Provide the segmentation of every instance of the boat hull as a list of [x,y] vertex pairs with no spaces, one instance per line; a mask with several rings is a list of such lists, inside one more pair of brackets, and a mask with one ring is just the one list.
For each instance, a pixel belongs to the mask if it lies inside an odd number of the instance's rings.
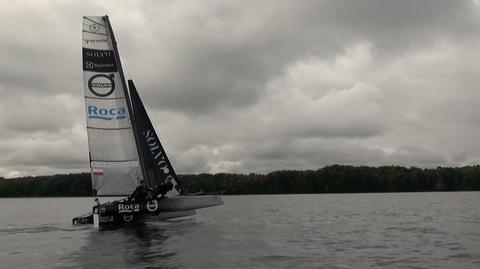
[[210,207],[224,204],[221,197],[217,195],[207,195],[203,196],[180,196],[168,197],[141,202],[132,202],[126,199],[106,203],[94,206],[92,212],[72,219],[73,225],[90,224],[94,224],[99,226],[103,225],[114,224],[129,223],[141,221],[158,221],[188,216],[196,214],[195,209]]
[[167,199],[159,199],[159,207],[161,211],[169,211],[188,210],[192,210],[209,207],[215,206],[223,204],[223,201],[219,195],[204,195],[200,196],[174,196]]

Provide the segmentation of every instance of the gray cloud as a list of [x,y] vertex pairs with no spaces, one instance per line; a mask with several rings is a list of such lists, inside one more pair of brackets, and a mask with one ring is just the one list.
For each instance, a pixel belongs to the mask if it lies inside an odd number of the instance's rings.
[[136,58],[137,70],[147,69],[142,78],[147,96],[166,109],[179,109],[183,112],[204,113],[225,106],[241,108],[256,103],[264,92],[266,84],[284,70],[285,66],[312,55],[328,59],[334,56],[346,47],[363,40],[370,42],[377,52],[385,57],[407,53],[412,49],[427,48],[442,39],[468,39],[478,35],[478,16],[472,2],[466,1],[455,2],[449,1],[344,1],[273,1],[263,1],[259,3],[216,2],[195,6],[182,2],[169,6],[165,10],[180,10],[174,17],[171,13],[149,14],[150,26],[142,24],[150,32],[139,37],[147,36],[148,44],[141,44],[136,38],[126,45],[134,51],[139,46],[148,52]]

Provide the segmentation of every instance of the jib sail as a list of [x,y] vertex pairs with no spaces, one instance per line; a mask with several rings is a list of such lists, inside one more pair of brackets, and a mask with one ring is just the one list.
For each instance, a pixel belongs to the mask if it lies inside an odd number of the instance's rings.
[[136,130],[140,135],[139,143],[143,150],[144,158],[141,158],[144,162],[146,176],[145,177],[147,185],[151,187],[170,181],[174,187],[168,194],[177,195],[183,191],[180,185],[175,172],[157,135],[150,120],[134,84],[132,80],[127,81],[130,94],[133,113],[135,117]]
[[108,17],[93,16],[83,18],[83,62],[84,84],[88,139],[93,188],[97,195],[127,195],[132,192],[143,178],[131,117],[129,102],[126,98],[126,87],[114,41],[113,35],[108,22]]

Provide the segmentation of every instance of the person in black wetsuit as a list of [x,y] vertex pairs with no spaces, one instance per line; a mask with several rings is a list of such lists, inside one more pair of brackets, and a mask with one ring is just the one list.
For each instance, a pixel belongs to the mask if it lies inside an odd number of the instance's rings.
[[152,191],[151,189],[145,186],[144,180],[142,180],[141,179],[140,184],[135,190],[128,198],[129,201],[138,202],[144,202],[153,198]]
[[168,176],[165,180],[164,182],[159,185],[156,186],[156,190],[154,196],[155,197],[156,197],[160,195],[162,196],[159,198],[163,198],[167,192],[168,193],[171,190],[173,189],[172,176]]

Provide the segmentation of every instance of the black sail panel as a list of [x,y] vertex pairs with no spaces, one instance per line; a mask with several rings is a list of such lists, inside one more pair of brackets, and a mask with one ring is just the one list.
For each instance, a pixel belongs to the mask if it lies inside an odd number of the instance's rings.
[[176,174],[157,135],[151,122],[134,84],[132,80],[128,80],[128,84],[135,122],[136,126],[141,138],[140,143],[143,148],[144,157],[143,159],[147,174],[145,177],[146,185],[150,187],[154,187],[160,184],[170,181],[174,187],[168,194],[172,194],[174,195],[182,193],[183,191],[179,182]]

